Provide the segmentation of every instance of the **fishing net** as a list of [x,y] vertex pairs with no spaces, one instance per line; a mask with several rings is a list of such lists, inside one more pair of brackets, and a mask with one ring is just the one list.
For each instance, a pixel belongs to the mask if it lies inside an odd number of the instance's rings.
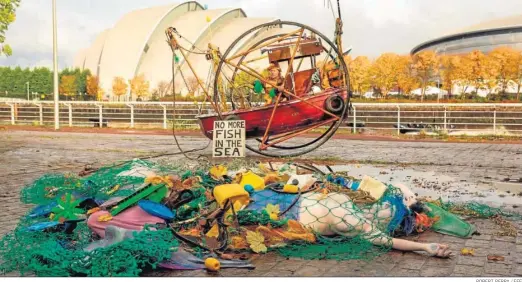
[[265,210],[260,211],[255,211],[249,210],[245,211],[241,210],[243,211],[238,211],[237,216],[238,221],[239,225],[243,226],[260,225],[270,225],[271,227],[278,228],[286,225],[289,220],[274,220],[270,218],[270,214]]
[[444,201],[440,199],[429,201],[452,213],[464,216],[468,216],[476,218],[490,218],[496,216],[500,216],[512,219],[513,220],[518,220],[522,219],[522,215],[515,212],[510,212],[500,208],[496,208],[485,204],[472,201],[463,203],[453,203],[449,201]]
[[335,260],[339,261],[350,260],[364,260],[369,261],[387,252],[390,248],[386,246],[376,246],[360,236],[357,236],[353,238],[347,238],[347,237],[335,239],[324,237],[319,237],[317,241],[313,244],[301,241],[297,241],[284,247],[277,249],[277,252],[284,257],[296,257],[308,260]]
[[[251,210],[238,212],[239,225],[251,225],[256,224],[267,225],[273,228],[284,228],[290,219],[297,221],[316,238],[311,241],[300,240],[299,236],[288,236],[284,231],[280,234],[285,244],[276,243],[276,248],[268,247],[276,250],[285,257],[297,257],[305,259],[329,259],[340,260],[363,259],[367,260],[385,252],[391,248],[391,234],[401,223],[403,218],[408,212],[402,201],[402,194],[399,189],[389,185],[383,196],[378,200],[373,199],[364,190],[355,191],[330,182],[317,184],[311,192],[298,195],[267,190],[255,193],[252,197],[256,207],[250,207],[255,209],[266,204],[266,208],[260,212]],[[267,235],[273,237],[273,233]]]
[[152,171],[162,172],[166,169],[150,162],[140,160],[136,160],[119,165],[105,167],[100,169],[95,173],[83,178],[70,173],[66,174],[51,174],[45,175],[21,190],[21,201],[28,204],[42,205],[51,203],[65,194],[73,192],[77,198],[86,197],[92,197],[101,200],[105,200],[111,197],[123,197],[132,194],[142,184],[147,176],[147,172]]
[[[90,243],[100,240],[89,228],[85,222],[53,222],[53,213],[62,212],[66,220],[78,217],[67,217],[73,213],[86,213],[89,207],[79,208],[78,203],[85,199],[95,199],[97,203],[102,203],[110,198],[126,197],[137,191],[151,174],[173,172],[172,168],[167,168],[139,159],[119,165],[104,167],[83,178],[72,174],[51,174],[43,176],[30,185],[23,188],[20,194],[23,202],[39,205],[22,218],[15,230],[4,236],[0,242],[0,272],[5,273],[16,270],[22,274],[33,273],[38,276],[137,276],[145,268],[155,268],[158,263],[168,258],[179,244],[170,230],[166,229],[159,230],[146,227],[143,232],[137,232],[132,238],[107,247],[89,251],[84,250]],[[30,229],[41,224],[50,226],[43,231]],[[63,199],[71,200],[72,204],[68,206],[70,202]],[[61,208],[57,212],[56,205]]]
[[169,258],[173,250],[179,245],[177,241],[169,230],[151,230],[147,227],[144,231],[135,233],[134,238],[126,240],[104,248],[100,248],[90,252],[82,250],[93,242],[93,235],[85,223],[79,223],[72,234],[61,232],[28,232],[23,225],[20,226],[0,240],[0,256],[2,260],[0,267],[0,273],[6,273],[17,270],[22,275],[31,274],[46,277],[83,276],[138,276],[145,268],[155,268],[158,263]]
[[[39,206],[23,217],[17,227],[0,240],[0,272],[5,273],[13,271],[40,276],[139,276],[147,269],[154,269],[180,247],[186,249],[199,258],[207,257],[215,251],[237,253],[257,253],[276,252],[285,257],[296,257],[305,259],[370,260],[390,250],[393,237],[406,236],[429,230],[436,220],[413,211],[408,201],[409,193],[402,188],[372,180],[356,179],[343,174],[299,173],[287,163],[278,169],[252,166],[229,172],[221,166],[190,169],[160,165],[139,160],[126,163],[102,168],[83,177],[71,174],[55,174],[45,175],[21,190],[21,200]],[[105,203],[117,199],[132,200],[127,207],[137,206],[136,195],[140,195],[148,189],[155,190],[138,199],[152,200],[172,210],[173,217],[164,224],[145,226],[143,231],[133,233],[132,238],[125,238],[112,244],[91,250],[90,246],[101,240],[86,222]],[[428,201],[447,211],[458,215],[484,218],[501,217],[520,219],[519,215],[474,202],[464,203],[445,202],[439,199]],[[107,208],[109,215],[106,219],[110,223],[118,214]],[[83,204],[89,199],[95,203]],[[34,229],[42,224],[48,227]],[[122,201],[115,206],[123,206]]]

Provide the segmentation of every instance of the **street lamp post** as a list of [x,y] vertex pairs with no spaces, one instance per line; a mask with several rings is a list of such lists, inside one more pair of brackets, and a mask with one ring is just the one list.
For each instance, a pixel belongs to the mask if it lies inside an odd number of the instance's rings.
[[59,97],[59,88],[58,73],[57,50],[57,31],[56,8],[56,0],[52,0],[53,18],[53,54],[54,76],[54,114],[55,126],[55,130],[59,130],[59,103],[58,105]]

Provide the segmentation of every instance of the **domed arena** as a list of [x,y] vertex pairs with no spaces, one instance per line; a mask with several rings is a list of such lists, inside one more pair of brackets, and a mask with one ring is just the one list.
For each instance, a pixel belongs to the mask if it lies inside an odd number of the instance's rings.
[[[195,1],[187,1],[182,3],[136,10],[123,16],[113,27],[102,32],[97,37],[87,49],[80,50],[75,57],[73,68],[89,69],[92,75],[98,76],[100,85],[109,100],[117,99],[112,92],[112,85],[114,78],[120,77],[128,81],[137,76],[143,75],[150,84],[150,89],[156,88],[161,84],[171,83],[173,75],[172,66],[173,55],[165,34],[165,30],[170,27],[175,28],[179,34],[183,36],[179,41],[180,46],[197,52],[187,54],[187,60],[179,57],[179,64],[180,72],[176,72],[175,81],[176,92],[187,93],[188,87],[185,82],[191,77],[180,77],[179,73],[191,73],[191,65],[198,76],[204,83],[211,71],[211,61],[196,53],[206,51],[210,42],[223,53],[241,34],[258,25],[274,22],[274,26],[267,27],[244,38],[233,52],[238,53],[250,47],[249,44],[280,32],[275,18],[249,18],[242,9],[235,8],[219,9],[210,9]],[[129,88],[123,98],[127,101],[136,99]]]
[[440,55],[456,55],[468,53],[475,50],[479,50],[484,53],[487,53],[498,47],[509,47],[522,50],[522,15],[497,19],[472,26],[423,43],[412,49],[411,53],[415,54],[422,51],[431,50]]

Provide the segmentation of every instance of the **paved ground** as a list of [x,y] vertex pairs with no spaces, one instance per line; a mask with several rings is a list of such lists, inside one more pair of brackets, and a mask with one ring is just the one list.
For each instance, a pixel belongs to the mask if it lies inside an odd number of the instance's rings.
[[[502,190],[494,183],[505,178],[522,178],[522,145],[510,144],[472,144],[337,140],[332,140],[306,157],[347,163],[360,162],[365,164],[361,166],[352,164],[343,167],[358,175],[367,174],[385,180],[408,182],[415,189],[433,195],[459,195],[465,199],[483,200],[498,204],[520,211],[521,195],[516,187]],[[426,233],[413,239],[426,242],[442,242],[450,244],[456,255],[450,259],[429,258],[422,254],[397,252],[393,251],[371,262],[353,261],[307,261],[294,259],[286,260],[271,254],[254,258],[255,270],[224,270],[218,275],[227,276],[474,276],[522,276],[522,222],[513,223],[519,231],[517,237],[500,237],[495,235],[499,228],[490,220],[473,220],[481,234],[468,240],[432,233]],[[96,134],[0,131],[0,178],[4,181],[0,185],[0,235],[6,234],[16,226],[19,217],[32,207],[19,203],[19,189],[45,173],[70,171],[79,172],[85,164],[106,165],[121,160],[167,152],[178,152],[171,136],[106,135]],[[188,149],[207,145],[207,140],[194,137],[181,138],[182,148]],[[207,276],[207,272],[184,272],[158,271],[150,275],[171,276]],[[458,254],[463,246],[476,249],[476,255],[471,257]],[[488,262],[486,256],[492,254],[505,256],[505,262]],[[181,159],[180,155],[164,157],[159,161],[175,162]]]

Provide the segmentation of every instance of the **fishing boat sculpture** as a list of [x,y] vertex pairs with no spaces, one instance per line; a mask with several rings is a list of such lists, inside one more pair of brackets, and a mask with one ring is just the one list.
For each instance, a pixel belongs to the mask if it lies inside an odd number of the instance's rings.
[[[349,82],[348,69],[344,59],[348,52],[342,52],[342,23],[340,15],[336,18],[335,38],[332,40],[311,27],[299,23],[284,21],[275,21],[257,26],[247,31],[237,38],[224,53],[210,43],[206,55],[208,60],[213,60],[213,83],[205,88],[202,81],[195,76],[212,106],[212,112],[196,116],[202,132],[209,139],[213,138],[214,122],[220,120],[244,120],[246,128],[247,148],[259,154],[275,157],[285,157],[302,155],[316,149],[330,139],[340,126],[347,115],[350,107]],[[170,45],[174,53],[178,52],[187,60],[188,49],[181,47],[177,40],[181,37],[174,28],[169,28],[166,33]],[[256,36],[269,29],[271,30],[271,36]],[[254,41],[249,38],[259,38]]]

